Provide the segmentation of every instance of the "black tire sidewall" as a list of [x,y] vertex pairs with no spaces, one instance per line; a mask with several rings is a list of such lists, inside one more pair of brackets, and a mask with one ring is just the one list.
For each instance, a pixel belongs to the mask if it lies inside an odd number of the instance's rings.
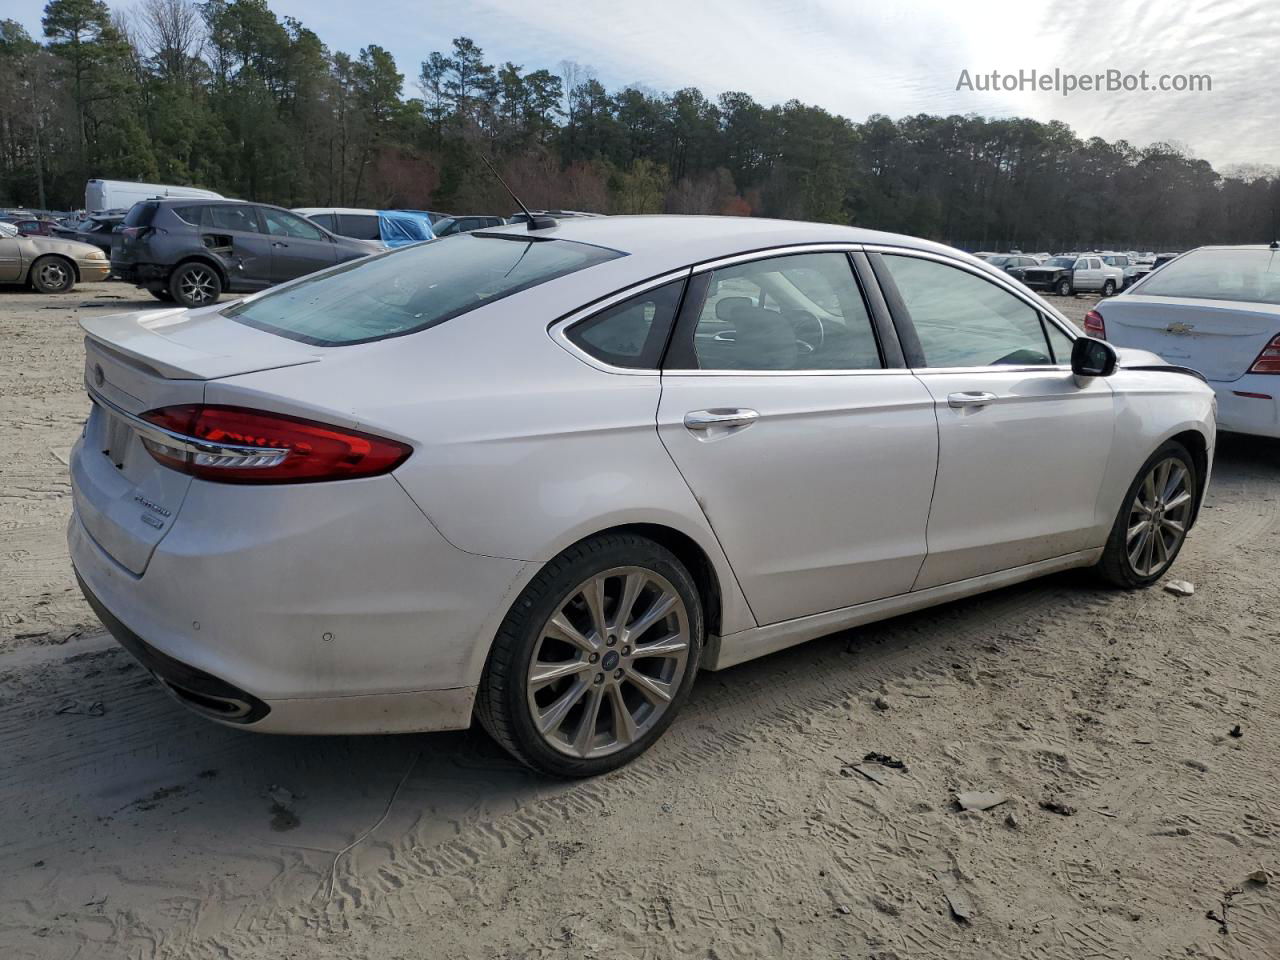
[[[623,534],[595,537],[571,548],[550,564],[525,588],[499,630],[482,685],[490,684],[486,692],[490,714],[485,724],[496,738],[522,761],[543,772],[562,777],[581,777],[598,775],[624,765],[647,750],[660,737],[675,718],[688,695],[697,673],[703,645],[704,616],[696,585],[684,565],[666,548],[643,537]],[[527,705],[527,672],[535,643],[540,639],[541,628],[576,586],[598,573],[621,566],[639,566],[655,571],[674,586],[686,606],[690,629],[690,651],[685,673],[669,707],[655,725],[632,745],[610,756],[586,759],[570,757],[549,746],[535,727]],[[492,687],[494,660],[500,657],[506,682],[497,690]]]
[[1172,440],[1164,443],[1144,462],[1126,491],[1098,567],[1100,573],[1110,582],[1125,589],[1135,589],[1149,586],[1158,581],[1171,570],[1187,540],[1187,535],[1183,536],[1168,564],[1155,575],[1140,576],[1132,569],[1126,548],[1126,538],[1131,505],[1140,485],[1156,463],[1171,456],[1178,458],[1188,470],[1192,482],[1193,508],[1189,516],[1193,517],[1200,497],[1200,480],[1197,467],[1187,448],[1180,442]]
[[1072,288],[1070,281],[1062,280],[1057,286],[1058,293],[1062,296],[1067,296],[1071,294]]
[[1102,292],[1103,296],[1108,297],[1114,295],[1116,288],[1114,281],[1108,281],[1104,284]]
[[[223,287],[220,275],[216,269],[204,263],[185,263],[173,271],[168,284],[168,291],[174,302],[189,309],[195,309],[209,306],[217,302]],[[196,269],[203,269],[212,275],[216,286],[213,296],[209,300],[199,303],[191,303],[181,292],[181,283],[186,274]]]

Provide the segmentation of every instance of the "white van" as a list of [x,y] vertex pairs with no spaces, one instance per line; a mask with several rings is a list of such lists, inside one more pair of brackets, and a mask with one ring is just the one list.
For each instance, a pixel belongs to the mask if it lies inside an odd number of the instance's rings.
[[108,210],[128,210],[135,203],[143,200],[168,197],[210,199],[223,199],[222,195],[212,191],[193,187],[96,179],[87,180],[85,191],[85,210],[89,213]]

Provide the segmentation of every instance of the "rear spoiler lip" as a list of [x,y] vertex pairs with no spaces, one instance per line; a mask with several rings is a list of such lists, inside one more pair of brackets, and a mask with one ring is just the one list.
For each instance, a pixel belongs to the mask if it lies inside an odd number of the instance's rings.
[[1209,382],[1206,376],[1199,371],[1188,367],[1171,364],[1147,364],[1143,365],[1127,366],[1122,365],[1121,369],[1130,371],[1163,372],[1177,373],[1192,376],[1207,384]]

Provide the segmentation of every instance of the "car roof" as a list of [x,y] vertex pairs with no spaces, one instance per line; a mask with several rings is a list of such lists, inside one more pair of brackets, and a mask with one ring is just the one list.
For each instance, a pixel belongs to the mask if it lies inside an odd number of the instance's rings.
[[[762,218],[668,215],[607,216],[558,220],[555,227],[532,232],[536,236],[580,242],[615,249],[651,266],[654,274],[692,264],[776,247],[829,243],[874,244],[903,247],[939,253],[995,270],[983,261],[954,248],[918,238],[849,226]],[[519,235],[530,232],[524,223],[484,229],[483,233]]]
[[353,215],[378,215],[379,211],[375,209],[363,208],[323,207],[311,207],[309,208],[291,208],[292,212],[306,216],[327,213]]

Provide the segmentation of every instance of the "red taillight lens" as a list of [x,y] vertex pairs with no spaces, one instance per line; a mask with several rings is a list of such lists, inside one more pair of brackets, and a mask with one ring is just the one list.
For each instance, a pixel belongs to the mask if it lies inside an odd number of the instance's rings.
[[1083,325],[1086,335],[1101,339],[1105,339],[1105,324],[1102,316],[1097,310],[1090,310],[1085,316]]
[[140,238],[144,236],[152,229],[148,227],[142,227],[130,226],[128,227],[122,227],[119,232],[124,236],[131,238]]
[[236,407],[192,404],[162,408],[143,414],[143,419],[178,435],[171,444],[144,435],[143,444],[158,462],[205,480],[238,483],[281,483],[326,481],[378,475],[394,469],[409,456],[413,448],[397,441],[300,418]]
[[1262,350],[1250,369],[1250,373],[1263,373],[1276,374],[1280,373],[1280,335],[1276,335]]

